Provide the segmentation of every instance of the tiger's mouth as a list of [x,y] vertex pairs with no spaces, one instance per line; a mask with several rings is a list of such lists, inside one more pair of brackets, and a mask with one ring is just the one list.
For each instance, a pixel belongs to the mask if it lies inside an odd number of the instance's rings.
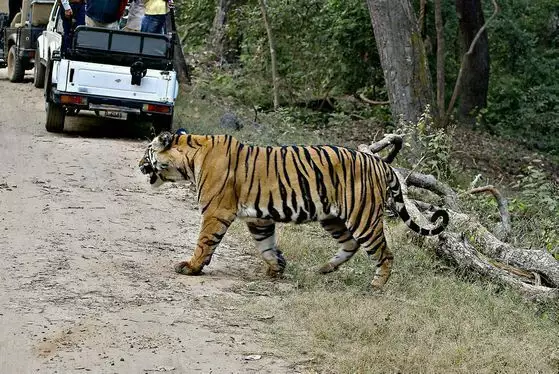
[[141,160],[143,161],[140,165],[140,171],[144,174],[151,174],[150,177],[150,184],[152,185],[156,183],[158,179],[158,177],[151,163],[145,159]]

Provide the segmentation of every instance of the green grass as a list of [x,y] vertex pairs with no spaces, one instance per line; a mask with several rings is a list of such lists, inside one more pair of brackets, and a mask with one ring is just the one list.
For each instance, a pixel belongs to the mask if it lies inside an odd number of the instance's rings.
[[[317,225],[278,225],[278,243],[288,262],[284,280],[272,282],[265,277],[263,269],[256,274],[247,274],[247,282],[242,286],[249,291],[236,308],[243,316],[274,315],[273,322],[255,322],[254,329],[263,334],[268,348],[294,362],[301,362],[298,368],[308,372],[337,373],[559,373],[559,305],[527,302],[506,287],[485,282],[469,274],[458,274],[435,256],[433,249],[415,236],[401,223],[391,223],[387,227],[387,237],[395,258],[393,272],[382,294],[372,294],[369,285],[374,273],[374,263],[361,251],[337,272],[327,275],[319,275],[316,270],[336,252],[338,245]],[[228,99],[211,97],[198,86],[194,86],[181,96],[178,105],[175,127],[185,127],[191,133],[210,134],[230,133],[242,141],[255,144],[294,144],[327,143],[344,144],[344,136],[330,136],[327,128],[316,124],[304,126],[298,118],[288,111],[258,115],[259,127],[246,120],[255,118],[251,109],[234,107]],[[219,129],[219,119],[226,111],[233,111],[247,121],[241,131]],[[254,248],[245,226],[237,221],[229,231],[239,242],[239,248]],[[373,133],[363,133],[364,141],[370,141]],[[268,289],[265,297],[254,296]]]
[[[434,257],[431,248],[419,248],[404,234],[407,230],[402,224],[388,231],[389,241],[396,257],[393,273],[382,295],[370,292],[369,283],[374,272],[374,264],[361,252],[335,273],[321,276],[315,270],[336,251],[335,244],[319,232],[319,227],[314,225],[294,226],[285,225],[278,230],[278,242],[288,261],[284,282],[294,287],[283,292],[275,290],[274,297],[261,298],[242,305],[246,312],[275,315],[275,322],[272,330],[267,329],[270,346],[274,345],[277,351],[295,361],[314,358],[307,369],[311,371],[340,373],[433,372],[490,373],[501,372],[530,373],[556,373],[559,369],[559,322],[557,318],[557,305],[535,305],[524,300],[508,289],[463,276],[459,277],[443,263]],[[268,284],[267,280],[261,279],[262,288]]]

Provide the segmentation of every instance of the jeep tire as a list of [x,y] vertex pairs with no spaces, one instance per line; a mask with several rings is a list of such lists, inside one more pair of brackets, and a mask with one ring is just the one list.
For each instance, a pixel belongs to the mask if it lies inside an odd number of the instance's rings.
[[7,73],[9,81],[14,83],[23,81],[24,76],[25,72],[23,60],[17,56],[17,50],[15,45],[12,45],[9,50],[8,54],[7,63]]
[[39,54],[39,49],[38,47],[35,54],[34,75],[34,87],[39,88],[43,88],[45,84],[45,78],[46,68],[42,63],[41,65]]
[[63,131],[64,127],[65,116],[66,112],[63,106],[57,103],[50,101],[45,102],[46,108],[46,123],[45,127],[48,132],[59,133]]

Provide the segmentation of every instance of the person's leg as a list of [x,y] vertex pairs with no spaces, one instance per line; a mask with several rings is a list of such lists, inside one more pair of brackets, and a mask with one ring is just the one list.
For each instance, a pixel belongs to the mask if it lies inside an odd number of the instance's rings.
[[85,19],[85,25],[88,26],[93,27],[97,27],[97,22],[88,16],[86,14]]
[[165,15],[158,15],[158,25],[156,33],[163,34],[165,33],[166,28],[166,24],[167,16]]
[[60,7],[60,18],[62,19],[63,29],[63,35],[61,48],[61,52],[64,53],[68,49],[71,44],[71,37],[72,19],[65,16],[63,7]]
[[141,24],[141,32],[154,32],[152,31],[154,28],[154,22],[153,17],[155,17],[156,16],[146,14],[143,18]]
[[164,29],[166,16],[164,15],[145,15],[142,21],[141,30],[143,32],[153,33],[157,33],[162,34]]
[[144,5],[142,0],[135,0],[130,3],[128,17],[126,27],[125,25],[124,30],[129,31],[141,31],[141,25],[144,14]]
[[81,3],[74,3],[70,5],[72,6],[73,16],[76,21],[76,27],[81,25],[85,25],[85,4]]
[[9,14],[8,25],[10,24],[17,13],[20,12],[22,5],[22,0],[9,0]]

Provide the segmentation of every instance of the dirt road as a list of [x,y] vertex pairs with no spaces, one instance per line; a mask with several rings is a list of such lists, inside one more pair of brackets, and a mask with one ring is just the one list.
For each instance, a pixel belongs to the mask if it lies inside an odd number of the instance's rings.
[[[25,83],[13,84],[6,79],[6,70],[0,70],[0,256],[0,373],[146,373],[156,371],[178,373],[275,373],[294,372],[289,363],[267,352],[259,342],[258,334],[245,323],[233,324],[220,317],[236,294],[230,290],[242,280],[239,268],[240,256],[231,238],[225,238],[205,276],[198,277],[181,276],[173,273],[173,263],[186,258],[196,239],[199,218],[191,193],[187,188],[172,186],[153,191],[137,168],[137,161],[143,152],[146,134],[123,126],[121,122],[109,122],[81,116],[68,118],[69,130],[63,135],[48,134],[44,128],[44,104],[42,91],[33,87],[29,74]],[[246,355],[262,355],[252,361]]]

